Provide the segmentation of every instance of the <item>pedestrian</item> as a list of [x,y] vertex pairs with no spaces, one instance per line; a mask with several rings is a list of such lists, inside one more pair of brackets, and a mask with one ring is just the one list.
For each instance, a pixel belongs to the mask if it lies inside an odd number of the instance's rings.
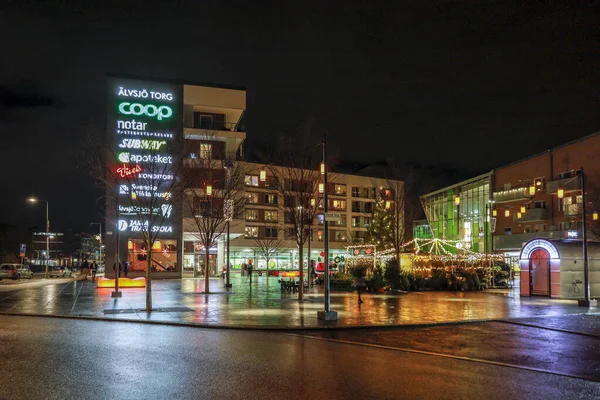
[[362,277],[357,280],[356,286],[358,294],[358,303],[359,305],[363,303],[363,301],[361,298],[361,290],[365,289],[366,287],[366,285],[363,278]]
[[123,269],[124,275],[127,279],[128,275],[129,269],[130,266],[128,261],[126,259],[123,264]]
[[116,263],[113,264],[113,270],[115,273],[115,278],[119,278],[122,270],[122,266],[120,260],[119,262],[118,269],[117,271]]
[[221,279],[224,279],[226,275],[227,269],[227,265],[225,264],[223,264],[222,269]]
[[252,259],[249,259],[247,267],[248,276],[249,276],[250,283],[252,283],[252,272],[253,270]]
[[92,281],[95,281],[97,271],[98,267],[97,263],[95,262],[93,262],[91,267],[92,275]]
[[316,279],[317,275],[316,268],[316,264],[315,260],[311,260],[310,262],[311,266],[310,273],[311,282],[311,286],[315,285],[314,284],[314,280]]
[[89,263],[87,259],[84,259],[84,261],[82,264],[81,268],[80,275],[84,275],[84,279],[87,280],[87,276],[89,268]]
[[247,268],[247,264],[244,262],[242,262],[241,267],[241,276],[245,276],[246,274]]

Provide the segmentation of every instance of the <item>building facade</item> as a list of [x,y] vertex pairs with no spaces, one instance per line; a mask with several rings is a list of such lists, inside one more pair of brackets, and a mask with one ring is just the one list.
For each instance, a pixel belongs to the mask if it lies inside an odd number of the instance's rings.
[[[118,259],[130,263],[130,276],[144,276],[151,251],[152,276],[167,278],[199,276],[204,273],[207,251],[210,275],[220,275],[226,259],[226,234],[220,234],[214,246],[205,250],[191,215],[185,206],[186,196],[172,198],[173,185],[181,176],[189,174],[199,176],[186,190],[207,192],[206,181],[215,182],[213,198],[222,196],[227,168],[234,162],[244,169],[243,205],[235,210],[230,231],[230,263],[234,271],[250,259],[260,270],[268,266],[257,247],[257,241],[276,237],[282,239],[281,247],[270,261],[268,267],[273,269],[298,269],[298,249],[288,233],[290,228],[285,206],[272,182],[273,177],[261,176],[261,171],[277,172],[277,166],[244,162],[246,93],[244,88],[175,84],[115,77],[109,79],[107,127],[110,148],[107,155],[111,178],[107,183],[106,242],[106,276],[113,277],[112,267]],[[341,261],[349,244],[363,242],[370,224],[378,191],[387,190],[388,180],[353,175],[329,173],[329,211],[340,214],[338,221],[329,224],[330,259]],[[310,259],[317,261],[323,256],[323,208],[321,203],[313,221]],[[154,230],[152,249],[146,248],[145,230]],[[175,160],[182,156],[182,170],[177,170]],[[395,181],[394,186],[401,194],[402,183]],[[303,265],[308,266],[307,256]]]

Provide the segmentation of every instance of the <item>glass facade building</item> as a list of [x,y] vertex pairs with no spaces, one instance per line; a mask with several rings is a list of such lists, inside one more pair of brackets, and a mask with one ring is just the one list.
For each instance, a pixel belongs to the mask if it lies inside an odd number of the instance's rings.
[[421,201],[427,218],[431,233],[435,238],[453,240],[458,241],[457,247],[480,253],[491,252],[491,237],[492,225],[495,221],[491,215],[491,198],[490,191],[492,174],[491,172],[422,196]]

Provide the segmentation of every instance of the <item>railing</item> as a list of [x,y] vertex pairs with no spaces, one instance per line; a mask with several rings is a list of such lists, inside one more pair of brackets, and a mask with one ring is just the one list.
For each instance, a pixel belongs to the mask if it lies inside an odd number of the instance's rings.
[[575,191],[581,191],[581,179],[579,176],[575,176],[575,177],[558,180],[547,182],[547,189],[548,193],[553,194],[557,193],[558,189],[562,189],[566,192]]
[[557,239],[561,239],[565,238],[567,234],[566,231],[551,231],[547,232],[536,232],[507,235],[494,235],[494,250],[498,250],[521,249],[524,243],[536,238]]
[[543,221],[547,219],[548,213],[547,209],[543,208],[534,208],[532,209],[528,209],[525,213],[521,213],[521,218],[517,218],[516,212],[513,216],[513,222],[524,222],[539,221]]
[[200,125],[195,125],[191,128],[196,129],[214,130],[223,131],[234,131],[232,132],[238,131],[238,124],[236,123],[225,122],[213,121],[202,121]]
[[523,187],[521,188],[517,188],[493,193],[493,198],[496,203],[500,203],[514,201],[519,200],[528,199],[532,196],[529,193],[529,187]]

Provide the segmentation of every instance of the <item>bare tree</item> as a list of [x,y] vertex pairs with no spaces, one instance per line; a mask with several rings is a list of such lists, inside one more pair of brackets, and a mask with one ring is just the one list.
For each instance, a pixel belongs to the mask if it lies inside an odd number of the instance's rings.
[[586,174],[586,208],[587,218],[588,240],[596,240],[600,239],[600,218],[594,219],[594,214],[598,215],[600,211],[600,173],[596,173],[590,180],[590,174]]
[[186,188],[184,198],[185,220],[189,221],[185,229],[194,234],[205,250],[204,276],[205,280],[205,293],[209,293],[209,262],[210,258],[209,250],[217,244],[219,239],[224,236],[227,227],[227,223],[242,212],[245,203],[244,188],[245,167],[243,163],[230,160],[213,160],[210,154],[206,154],[199,160],[188,160],[184,179]]
[[275,160],[280,162],[282,166],[271,165],[269,169],[271,174],[276,177],[276,189],[279,195],[283,200],[282,208],[284,213],[284,221],[286,225],[286,238],[294,240],[298,248],[299,256],[299,274],[300,278],[299,295],[299,300],[303,301],[303,289],[304,275],[303,271],[304,255],[304,246],[309,236],[309,227],[313,225],[314,219],[319,207],[319,184],[321,183],[319,146],[312,146],[303,149],[296,143],[284,139],[280,142],[275,154]]
[[[143,249],[146,253],[146,311],[152,311],[152,289],[151,270],[156,269],[166,269],[153,259],[153,252],[160,237],[174,236],[176,232],[170,221],[173,211],[173,205],[180,202],[183,189],[182,182],[178,177],[183,170],[183,155],[181,142],[174,138],[169,142],[170,151],[168,156],[161,155],[158,150],[168,146],[165,140],[128,139],[117,147],[108,145],[100,136],[90,136],[88,141],[91,151],[86,152],[86,159],[90,164],[90,170],[97,182],[106,192],[106,215],[108,223],[113,225],[118,230],[141,236]],[[129,144],[135,151],[129,150]]]
[[277,230],[277,237],[254,238],[254,242],[257,252],[265,259],[267,267],[267,277],[268,275],[269,263],[271,259],[273,259],[285,245],[285,240],[282,239],[282,233]]

